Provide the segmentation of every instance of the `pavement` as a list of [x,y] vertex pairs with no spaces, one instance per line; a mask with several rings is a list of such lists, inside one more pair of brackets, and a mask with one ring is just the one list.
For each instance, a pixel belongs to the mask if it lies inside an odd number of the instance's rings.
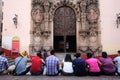
[[45,75],[35,76],[27,75],[23,76],[19,76],[5,75],[0,75],[0,80],[120,80],[120,76],[103,76],[105,75],[99,76],[84,76],[80,77],[74,76],[60,76],[62,75],[56,76],[43,76]]

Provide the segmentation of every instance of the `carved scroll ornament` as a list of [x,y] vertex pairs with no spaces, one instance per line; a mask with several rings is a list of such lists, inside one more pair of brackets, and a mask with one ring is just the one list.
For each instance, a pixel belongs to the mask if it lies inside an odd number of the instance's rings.
[[90,39],[89,37],[90,42],[95,43],[97,40],[97,33],[95,31],[91,31],[90,34]]

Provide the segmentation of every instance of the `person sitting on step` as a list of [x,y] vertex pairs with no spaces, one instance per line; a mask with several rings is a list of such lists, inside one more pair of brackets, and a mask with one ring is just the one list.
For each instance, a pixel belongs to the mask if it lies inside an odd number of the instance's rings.
[[9,68],[9,64],[8,61],[6,57],[4,57],[4,52],[2,51],[0,51],[0,75],[4,75],[9,73],[8,66]]
[[114,75],[116,70],[115,66],[111,58],[109,57],[108,56],[106,52],[102,52],[102,57],[99,59],[102,64],[101,69],[102,74],[109,75]]
[[74,73],[75,76],[85,76],[87,74],[86,67],[86,63],[84,59],[82,57],[81,59],[81,54],[80,53],[76,53],[75,56],[76,57],[73,61]]
[[27,64],[28,60],[29,61],[27,52],[25,51],[19,54],[21,55],[19,56],[15,59],[15,66],[16,68],[15,69],[16,75],[24,75],[28,72],[30,71],[30,67],[32,66],[28,65]]
[[70,54],[66,54],[65,58],[62,63],[62,75],[66,76],[70,76],[73,75],[73,66],[72,59]]
[[87,66],[88,70],[88,74],[91,76],[97,76],[101,74],[101,71],[99,65],[102,65],[102,63],[96,58],[91,57],[93,56],[92,53],[87,53],[87,57],[88,59],[86,61]]
[[50,53],[51,55],[46,58],[46,75],[49,76],[57,76],[59,73],[59,60],[55,55],[55,50],[51,50]]
[[45,63],[43,59],[42,60],[42,55],[40,50],[38,53],[37,51],[37,56],[31,58],[33,59],[31,60],[32,62],[31,68],[30,69],[31,75],[39,75],[43,74],[43,68],[42,68]]

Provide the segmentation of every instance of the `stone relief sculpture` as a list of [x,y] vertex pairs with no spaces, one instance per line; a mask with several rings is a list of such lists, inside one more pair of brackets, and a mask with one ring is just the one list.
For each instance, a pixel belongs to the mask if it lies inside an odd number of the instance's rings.
[[99,11],[97,7],[96,9],[96,5],[89,5],[87,11],[87,18],[90,23],[93,23],[98,21],[99,13]]
[[95,43],[97,40],[97,36],[96,32],[92,31],[90,33],[90,38],[89,39],[91,43]]
[[32,18],[35,23],[41,23],[43,19],[43,16],[41,8],[38,6],[34,7],[37,9],[34,9],[33,13],[32,11]]
[[49,0],[32,0],[32,5],[31,16],[33,24],[32,22],[31,32],[32,30],[31,35],[31,43],[33,44],[30,44],[30,52],[31,54],[40,50],[43,49],[44,45],[45,38],[48,38],[50,33],[48,26],[49,26],[49,14],[50,4]]
[[88,3],[87,10],[87,20],[89,24],[88,26],[89,28],[89,42],[90,46],[89,44],[90,48],[89,46],[90,51],[94,53],[96,56],[96,53],[100,53],[101,51],[100,52],[101,48],[100,50],[101,46],[98,39],[100,34],[98,31],[100,30],[98,30],[99,28],[99,24],[98,26],[99,20],[99,15],[100,13],[98,7],[98,0],[89,0],[91,1],[89,5]]
[[90,9],[88,15],[88,20],[91,22],[95,22],[97,18],[98,17],[96,12],[94,11],[96,10]]
[[38,4],[34,6],[31,12],[31,14],[33,22],[35,25],[34,27],[39,27],[42,31],[42,28],[45,26],[42,25],[44,20],[44,16],[43,11],[44,13],[43,8],[41,5]]
[[33,36],[32,39],[32,45],[31,43],[32,51],[31,49],[32,52],[31,53],[38,51],[41,49],[41,45],[42,39],[41,34],[42,36],[42,32],[44,29],[44,9],[41,1],[39,0],[35,0],[37,1],[33,0],[32,5],[31,15],[33,23],[33,26],[32,31],[33,31],[31,35]]
[[[79,47],[79,51],[82,53],[91,52],[95,54],[97,54],[101,52],[101,44],[99,39],[98,39],[100,36],[99,37],[100,33],[98,32],[99,30],[98,31],[99,27],[99,23],[98,25],[99,21],[99,14],[100,14],[98,6],[98,0],[81,0],[79,1],[80,5],[85,5],[83,6],[85,7],[81,6],[80,7],[82,11],[81,16],[82,23],[81,23],[83,28],[82,28],[79,33],[81,37],[81,39],[82,37],[84,41],[85,39],[88,45],[84,44],[86,43],[82,44],[83,45]],[[83,18],[85,18],[84,20],[83,22]],[[81,40],[81,42],[85,42],[83,41]]]

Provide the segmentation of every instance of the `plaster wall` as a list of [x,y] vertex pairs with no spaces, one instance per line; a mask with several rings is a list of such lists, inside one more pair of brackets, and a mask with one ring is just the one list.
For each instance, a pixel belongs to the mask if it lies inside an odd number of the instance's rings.
[[[3,0],[4,4],[3,9],[3,25],[2,40],[2,48],[4,48],[10,50],[11,50],[12,46],[12,39],[14,36],[18,36],[20,41],[20,47],[19,45],[20,49],[19,47],[20,51],[19,49],[20,52],[24,50],[28,50],[27,51],[29,50],[30,38],[30,27],[31,15],[30,11],[31,13],[31,0]],[[13,19],[15,16],[16,13],[18,16],[18,22],[17,27],[15,26],[13,22]]]
[[119,36],[120,32],[120,25],[118,29],[116,23],[117,16],[116,18],[116,14],[120,13],[120,4],[119,6],[120,0],[99,0],[100,8],[100,14],[101,12],[100,16],[101,20],[100,25],[101,23],[100,27],[101,25],[101,40],[103,48],[103,51],[107,51],[109,54],[114,54],[118,52],[116,51],[120,49],[120,34]]

